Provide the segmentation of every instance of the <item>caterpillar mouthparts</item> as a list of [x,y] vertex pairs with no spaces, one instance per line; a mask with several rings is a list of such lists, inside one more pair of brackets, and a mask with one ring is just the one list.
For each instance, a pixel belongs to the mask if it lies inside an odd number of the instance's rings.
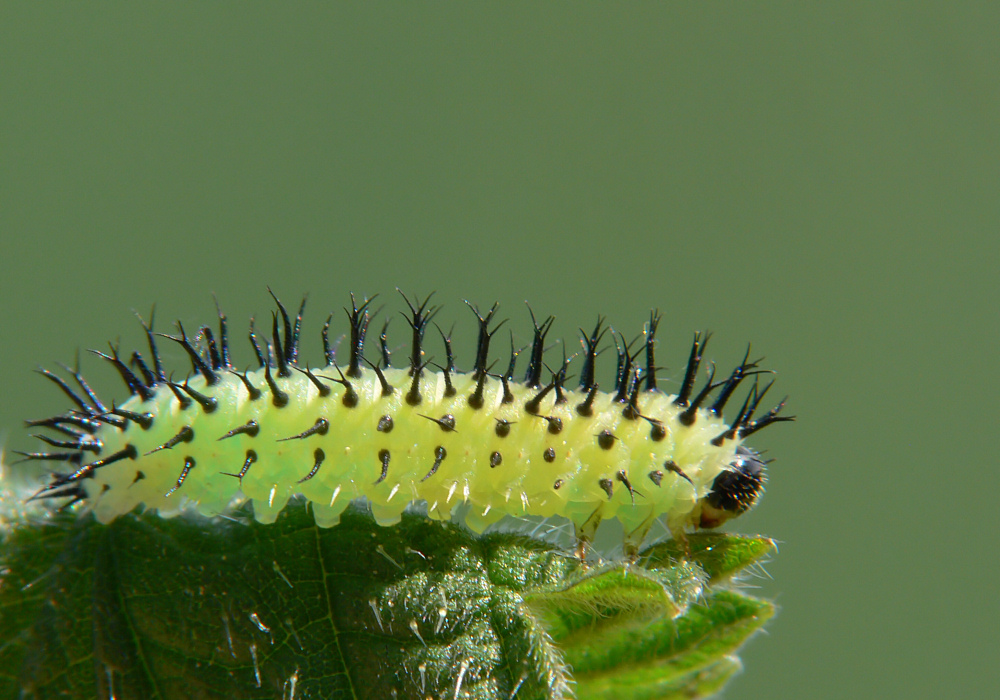
[[[635,553],[652,524],[662,516],[674,536],[683,539],[687,527],[713,528],[751,508],[764,488],[765,462],[742,441],[768,425],[795,418],[779,415],[785,402],[753,418],[774,381],[761,388],[759,360],[750,361],[750,348],[728,376],[716,382],[714,364],[702,388],[695,386],[709,334],[695,333],[679,392],[670,395],[658,388],[654,341],[661,315],[654,311],[636,341],[611,330],[618,361],[611,391],[602,391],[596,380],[596,361],[609,328],[600,317],[590,334],[581,329],[581,351],[550,369],[544,362],[546,338],[554,319],[531,316],[534,336],[529,348],[515,349],[512,333],[509,358],[499,373],[490,359],[490,343],[504,322],[494,323],[497,303],[484,313],[468,302],[479,327],[472,371],[456,370],[450,335],[441,331],[442,361],[425,358],[425,333],[440,307],[404,297],[411,341],[405,366],[392,367],[386,320],[380,333],[377,362],[364,356],[374,297],[347,307],[349,355],[342,369],[330,340],[331,314],[321,329],[325,366],[317,369],[299,361],[300,334],[305,298],[293,319],[272,291],[275,304],[269,337],[258,333],[251,318],[248,336],[258,368],[241,372],[231,362],[226,316],[218,310],[218,335],[204,325],[192,339],[178,321],[176,335],[161,334],[140,318],[148,341],[149,357],[134,351],[127,362],[112,344],[109,353],[92,351],[117,369],[131,395],[121,403],[103,404],[77,369],[67,369],[77,387],[47,369],[38,370],[66,394],[75,407],[51,418],[26,423],[52,432],[34,435],[54,451],[19,453],[25,458],[64,465],[33,498],[84,502],[101,523],[144,505],[168,516],[189,502],[205,515],[221,514],[239,493],[252,500],[256,519],[271,523],[296,493],[310,501],[318,526],[334,526],[352,499],[366,497],[379,524],[395,524],[409,502],[426,501],[430,518],[448,519],[465,502],[465,524],[477,533],[507,515],[564,516],[574,523],[580,556],[602,519],[618,518],[626,529],[626,552]],[[157,338],[179,344],[190,359],[193,373],[179,383],[164,371]],[[722,412],[740,384],[751,375],[754,381],[735,417],[727,423]],[[568,367],[581,357],[578,386],[568,387]],[[520,381],[515,378],[516,364],[526,349],[527,367]]]

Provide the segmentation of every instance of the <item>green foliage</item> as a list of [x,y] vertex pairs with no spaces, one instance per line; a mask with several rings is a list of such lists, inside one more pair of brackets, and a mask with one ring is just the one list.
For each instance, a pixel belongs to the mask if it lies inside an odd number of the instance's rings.
[[625,699],[699,697],[716,692],[740,666],[734,652],[773,614],[773,605],[735,592],[708,587],[768,555],[773,547],[768,539],[714,534],[691,537],[691,560],[678,564],[679,550],[670,542],[649,547],[636,565],[582,563],[547,543],[510,533],[477,537],[455,525],[407,515],[396,527],[382,528],[361,511],[348,511],[338,527],[320,530],[303,508],[289,507],[273,525],[262,525],[238,512],[235,520],[123,516],[106,527],[68,513],[38,522],[16,520],[4,527],[0,548],[0,697],[62,698],[477,698],[485,700],[576,697]]

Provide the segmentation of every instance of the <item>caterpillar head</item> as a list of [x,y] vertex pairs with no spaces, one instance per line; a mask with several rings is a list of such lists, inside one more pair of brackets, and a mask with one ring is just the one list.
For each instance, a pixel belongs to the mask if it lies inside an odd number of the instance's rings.
[[717,527],[750,509],[763,491],[766,480],[766,472],[765,463],[756,452],[741,445],[736,449],[736,457],[731,464],[731,469],[722,472],[714,479],[710,492],[700,500],[700,514],[699,527],[709,529]]

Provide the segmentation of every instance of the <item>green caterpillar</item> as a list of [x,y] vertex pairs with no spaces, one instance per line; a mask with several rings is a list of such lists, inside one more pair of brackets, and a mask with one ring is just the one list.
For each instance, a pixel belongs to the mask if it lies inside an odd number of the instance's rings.
[[[714,368],[700,391],[694,387],[708,335],[696,334],[678,394],[666,394],[657,387],[654,353],[659,314],[651,314],[637,353],[623,336],[613,334],[619,358],[612,392],[601,391],[595,377],[597,358],[608,328],[600,318],[591,334],[583,333],[579,385],[566,387],[570,357],[548,372],[542,358],[552,317],[538,323],[532,313],[533,339],[529,349],[511,350],[506,369],[493,374],[489,346],[500,325],[492,323],[498,305],[483,314],[470,304],[478,323],[478,344],[471,372],[455,369],[450,336],[441,332],[444,362],[432,366],[425,356],[425,333],[439,308],[406,300],[412,342],[406,367],[392,368],[384,327],[377,363],[364,355],[371,299],[357,305],[352,294],[349,321],[349,357],[342,371],[329,337],[332,314],[322,331],[326,367],[316,370],[298,361],[303,301],[294,320],[277,298],[269,340],[260,339],[251,319],[249,337],[259,369],[240,373],[230,361],[226,318],[220,311],[218,336],[204,326],[193,340],[178,323],[179,336],[161,336],[143,321],[150,351],[149,362],[137,351],[126,364],[115,347],[99,355],[116,367],[132,395],[123,404],[104,405],[77,370],[70,370],[78,389],[50,371],[40,370],[71,398],[76,408],[51,418],[27,422],[56,432],[36,436],[58,451],[22,453],[26,458],[66,464],[35,497],[83,501],[103,523],[144,504],[167,516],[192,503],[205,515],[221,514],[239,493],[252,500],[256,519],[270,523],[297,493],[308,499],[318,525],[332,527],[353,498],[366,497],[379,524],[394,524],[411,501],[426,501],[430,518],[448,519],[457,505],[465,503],[465,524],[477,533],[507,515],[564,516],[575,524],[580,555],[602,519],[619,518],[626,532],[626,552],[633,553],[659,517],[679,539],[688,527],[714,527],[752,507],[764,487],[764,462],[742,440],[766,426],[793,418],[779,415],[785,401],[756,419],[752,417],[771,384],[761,390],[757,376],[736,417],[727,423],[722,411],[742,380],[763,372],[748,356],[723,380],[714,381]],[[193,374],[179,384],[165,373],[157,347],[158,335],[180,344],[192,361]],[[519,382],[513,376],[523,350],[527,350],[527,369]]]

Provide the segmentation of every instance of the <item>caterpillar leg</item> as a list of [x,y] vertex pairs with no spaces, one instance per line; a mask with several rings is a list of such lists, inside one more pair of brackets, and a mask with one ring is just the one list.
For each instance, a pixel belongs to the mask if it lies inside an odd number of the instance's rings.
[[674,540],[680,549],[682,554],[682,562],[691,558],[690,544],[687,536],[685,522],[679,523],[668,523],[668,528]]
[[596,531],[602,519],[603,504],[600,504],[584,522],[582,525],[574,523],[575,528],[576,540],[575,555],[581,561],[585,561],[586,555],[586,549],[593,540]]
[[641,545],[656,519],[657,518],[651,513],[641,524],[630,532],[626,533],[623,544],[623,548],[625,556],[629,563],[633,563],[638,560]]

